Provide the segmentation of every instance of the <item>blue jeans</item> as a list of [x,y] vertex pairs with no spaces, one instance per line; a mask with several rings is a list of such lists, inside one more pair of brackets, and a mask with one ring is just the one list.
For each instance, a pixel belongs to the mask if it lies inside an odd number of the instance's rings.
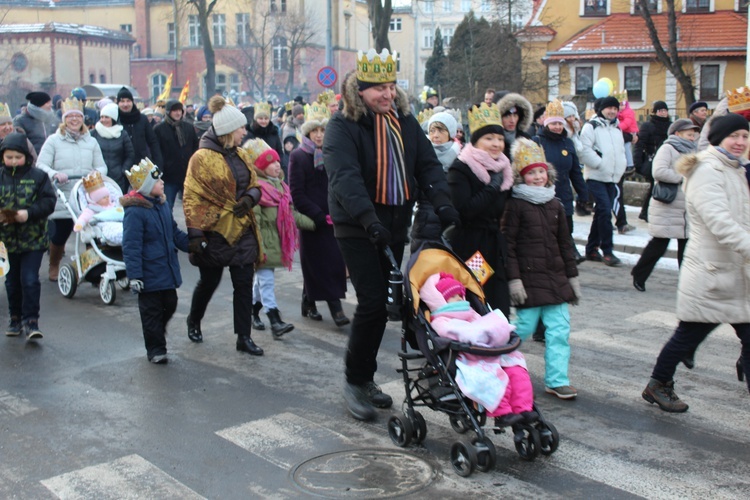
[[519,336],[524,341],[535,332],[540,319],[545,327],[545,386],[551,388],[570,385],[568,370],[570,355],[570,346],[569,342],[570,330],[570,319],[568,303],[525,308],[517,308],[516,317],[512,322],[516,327],[516,332]]
[[255,278],[253,284],[253,303],[261,302],[264,307],[267,313],[270,309],[278,309],[274,288],[275,283],[274,270],[273,268],[258,268],[255,273]]
[[183,184],[177,183],[165,183],[164,188],[164,192],[171,211],[173,210],[178,193],[183,191]]
[[611,219],[613,205],[617,196],[617,187],[615,183],[607,183],[589,179],[587,185],[590,194],[594,197],[595,203],[595,210],[586,247],[586,255],[596,252],[599,248],[605,256],[613,253],[613,227]]
[[36,322],[39,318],[41,285],[39,279],[39,271],[44,253],[44,249],[25,252],[8,254],[8,261],[10,265],[10,269],[6,277],[5,284],[9,305],[9,315],[25,322],[31,320]]

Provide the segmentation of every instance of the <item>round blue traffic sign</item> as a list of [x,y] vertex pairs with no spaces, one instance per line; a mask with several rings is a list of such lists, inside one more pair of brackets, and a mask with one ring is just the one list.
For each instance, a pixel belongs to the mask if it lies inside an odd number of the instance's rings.
[[333,87],[337,80],[337,74],[334,68],[329,66],[325,66],[320,69],[317,75],[317,79],[319,84],[325,87]]

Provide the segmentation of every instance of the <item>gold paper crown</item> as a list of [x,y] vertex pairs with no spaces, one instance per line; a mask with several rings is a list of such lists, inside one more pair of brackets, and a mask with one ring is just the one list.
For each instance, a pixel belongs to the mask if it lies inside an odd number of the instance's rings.
[[9,104],[0,102],[0,118],[3,118],[12,119],[12,116],[8,105]]
[[149,158],[143,158],[139,164],[133,166],[130,170],[125,172],[127,179],[135,191],[139,190],[153,169],[157,167],[153,164]]
[[64,114],[70,111],[78,110],[83,115],[83,102],[75,98],[66,98],[62,103],[62,113]]
[[104,183],[101,174],[98,170],[94,170],[89,174],[82,179],[84,188],[86,192],[91,193],[95,191],[100,188],[104,187]]
[[513,159],[513,166],[519,173],[526,168],[530,166],[537,166],[546,165],[546,160],[543,148],[533,141],[519,136],[514,142],[511,149],[511,156]]
[[434,114],[435,113],[433,109],[424,109],[418,114],[417,118],[420,125],[428,121]]
[[314,103],[306,104],[304,108],[305,112],[305,121],[316,121],[321,122],[330,118],[330,112],[326,104],[317,102],[312,102]]
[[396,82],[397,78],[396,74],[397,68],[396,60],[397,56],[395,52],[391,55],[387,49],[383,49],[379,55],[371,48],[367,53],[358,52],[357,71],[357,79],[362,82],[377,84]]
[[561,101],[557,99],[549,103],[548,104],[545,111],[546,117],[549,118],[553,117],[564,118],[564,109]]
[[627,101],[628,101],[628,94],[626,89],[621,90],[623,91],[614,91],[612,95],[621,103]]
[[474,133],[475,131],[487,126],[494,125],[502,126],[502,120],[500,110],[495,102],[488,106],[485,102],[478,106],[473,106],[468,112],[468,116],[470,133]]
[[97,109],[97,102],[92,100],[87,100],[85,103],[85,107],[91,109]]
[[255,164],[255,162],[260,156],[262,154],[272,148],[262,139],[256,138],[257,139],[252,139],[245,142],[242,147],[250,155],[251,163]]
[[727,90],[726,93],[728,101],[728,110],[731,112],[736,113],[750,109],[750,87],[741,87],[733,90]]
[[335,94],[332,89],[328,89],[318,95],[317,102],[325,106],[327,106],[336,101]]
[[291,111],[293,107],[296,103],[294,101],[290,101],[284,104],[286,112],[291,112]]
[[271,115],[271,105],[266,102],[259,102],[254,105],[254,115],[257,116],[264,114],[268,116],[269,118]]

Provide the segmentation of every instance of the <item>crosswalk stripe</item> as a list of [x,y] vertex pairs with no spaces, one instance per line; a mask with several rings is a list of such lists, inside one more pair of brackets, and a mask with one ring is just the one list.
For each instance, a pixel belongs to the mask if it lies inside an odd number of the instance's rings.
[[179,482],[139,455],[133,454],[113,461],[88,467],[40,481],[45,487],[58,497],[71,500],[96,498],[100,500],[105,499],[140,498],[179,498],[183,500],[198,500],[204,498],[183,484]]

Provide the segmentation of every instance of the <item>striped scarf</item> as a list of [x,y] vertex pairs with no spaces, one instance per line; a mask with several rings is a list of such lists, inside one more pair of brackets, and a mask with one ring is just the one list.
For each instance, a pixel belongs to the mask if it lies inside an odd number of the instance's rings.
[[403,141],[398,117],[393,109],[386,114],[375,113],[375,139],[377,174],[377,181],[375,202],[384,205],[402,205],[411,198],[406,176]]

